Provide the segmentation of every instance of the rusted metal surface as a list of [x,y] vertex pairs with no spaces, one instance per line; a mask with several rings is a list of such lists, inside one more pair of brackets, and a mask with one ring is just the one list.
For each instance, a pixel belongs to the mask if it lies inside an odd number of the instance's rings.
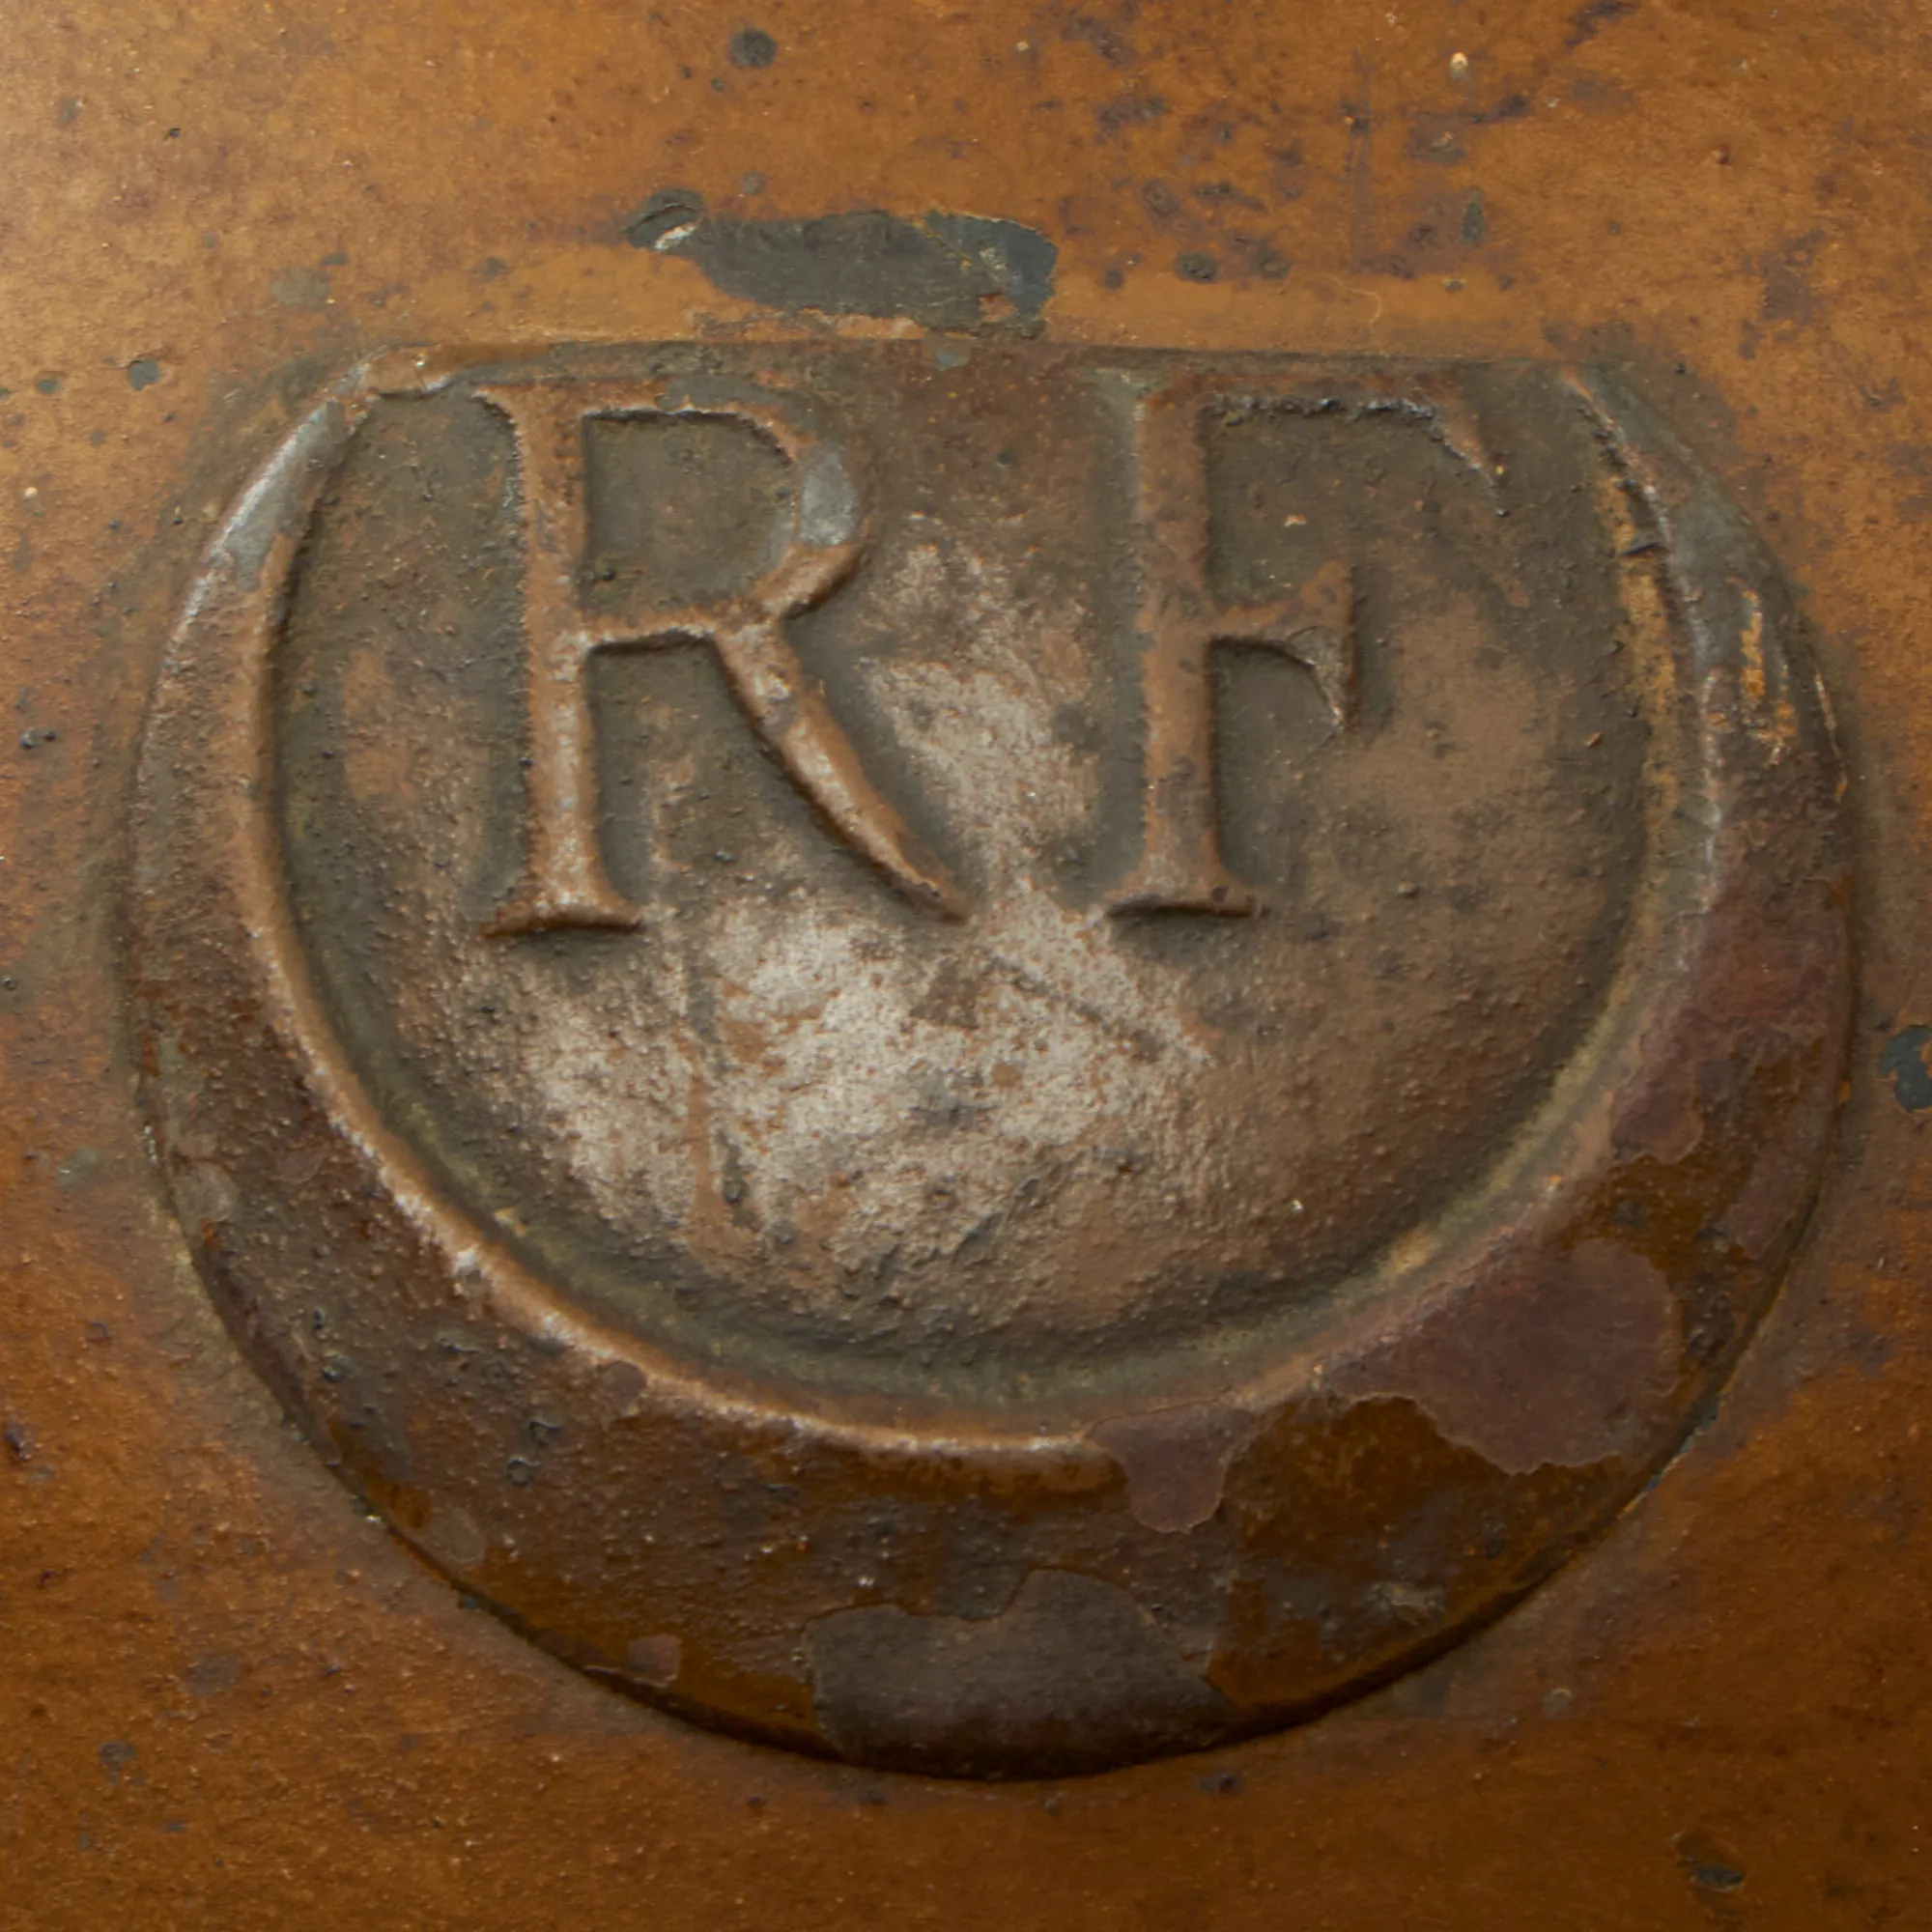
[[19,731],[5,797],[12,1247],[4,1376],[8,1923],[501,1922],[639,1907],[676,1923],[1308,1923],[1910,1924],[1924,1769],[1918,1168],[1932,1087],[1918,980],[1918,421],[1910,14],[1668,20],[1646,6],[1235,21],[1208,11],[533,17],[513,6],[330,37],[318,17],[21,21],[9,260],[45,265],[7,310]]
[[[1837,1094],[1849,979],[1836,763],[1814,673],[1791,653],[1788,605],[1741,520],[1611,377],[1104,357],[1037,344],[610,352],[423,375],[407,355],[349,378],[277,451],[217,537],[164,668],[138,792],[133,959],[150,1100],[176,1208],[230,1321],[354,1487],[458,1580],[586,1671],[762,1738],[950,1774],[1071,1772],[1216,1741],[1306,1714],[1431,1653],[1539,1579],[1656,1467],[1744,1344],[1807,1209]],[[1216,658],[1233,645],[1293,655],[1310,678],[1269,684]],[[1238,603],[1215,586],[1300,581],[1285,601]],[[1223,860],[1224,818],[1267,894]]]

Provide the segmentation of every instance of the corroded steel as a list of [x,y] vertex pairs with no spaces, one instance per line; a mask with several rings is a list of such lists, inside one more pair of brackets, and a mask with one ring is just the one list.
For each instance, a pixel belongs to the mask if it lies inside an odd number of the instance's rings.
[[[993,344],[641,352],[422,372],[408,355],[353,376],[302,420],[217,535],[163,669],[138,795],[133,968],[161,1155],[179,1213],[228,1317],[355,1488],[468,1588],[592,1674],[755,1735],[927,1771],[1039,1775],[1218,1741],[1310,1712],[1432,1652],[1538,1580],[1656,1467],[1744,1344],[1807,1209],[1837,1094],[1849,979],[1835,752],[1781,591],[1746,525],[1607,374],[1218,364]],[[1234,646],[1294,654],[1301,686],[1224,662]],[[1223,819],[1266,895],[1222,860]],[[1234,585],[1320,585],[1242,605]]]
[[1635,4],[1264,12],[1165,8],[416,9],[367,18],[213,3],[188,16],[88,6],[10,20],[1,322],[14,713],[0,798],[0,1017],[9,1290],[0,1318],[0,1926],[505,1924],[640,1913],[673,1925],[1910,1925],[1926,1774],[1925,1168],[1923,496],[1921,18],[1904,6],[1698,15]]

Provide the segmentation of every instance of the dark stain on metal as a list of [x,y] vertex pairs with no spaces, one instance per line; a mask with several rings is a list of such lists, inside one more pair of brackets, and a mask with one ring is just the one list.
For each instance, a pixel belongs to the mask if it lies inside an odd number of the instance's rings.
[[[1060,38],[1068,43],[1084,43],[1110,67],[1120,68],[1129,66],[1134,58],[1134,47],[1120,28],[1094,15],[1076,14],[1062,20]],[[1126,10],[1125,17],[1132,19],[1132,10]]]
[[1819,317],[1820,299],[1810,277],[1828,239],[1823,230],[1813,230],[1784,239],[1777,246],[1760,255],[1753,264],[1764,284],[1760,315],[1764,323],[1794,327],[1807,325]]
[[1634,14],[1638,11],[1637,0],[1586,0],[1586,4],[1577,9],[1571,17],[1571,31],[1564,44],[1576,49],[1597,36],[1603,27]]
[[1167,113],[1167,101],[1156,96],[1130,91],[1098,106],[1094,111],[1098,136],[1103,141],[1115,139],[1136,128],[1157,123]]
[[730,37],[727,47],[728,58],[732,66],[744,70],[759,70],[771,67],[778,57],[779,43],[768,31],[750,25],[737,29]]
[[982,1620],[912,1615],[894,1605],[850,1608],[814,1620],[805,1637],[817,1717],[834,1747],[850,1755],[902,1770],[936,1770],[991,1776],[1022,1767],[1034,1775],[1065,1775],[1139,1755],[1152,1743],[1208,1742],[1226,1726],[1231,1708],[1131,1593],[1090,1577],[1051,1570],[1030,1573],[1009,1607]]
[[1906,1112],[1915,1113],[1932,1109],[1932,1026],[1917,1024],[1905,1027],[1890,1037],[1882,1050],[1879,1065],[1882,1076],[1891,1081],[1896,1101]]
[[1686,1833],[1677,1838],[1676,1847],[1688,1882],[1701,1889],[1720,1893],[1736,1892],[1746,1884],[1746,1873],[1732,1856],[1716,1848],[1699,1833]]
[[701,199],[687,189],[666,189],[652,195],[625,227],[633,245],[690,259],[725,294],[781,310],[909,319],[932,328],[968,330],[1033,326],[1051,298],[1057,248],[1042,233],[1016,221],[935,211],[916,220],[874,209],[799,219],[709,214]]

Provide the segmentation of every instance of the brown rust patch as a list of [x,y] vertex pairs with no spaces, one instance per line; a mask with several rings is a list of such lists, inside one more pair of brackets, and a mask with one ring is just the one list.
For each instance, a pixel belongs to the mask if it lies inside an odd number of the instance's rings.
[[1677,1385],[1681,1340],[1678,1302],[1654,1264],[1616,1242],[1591,1237],[1525,1277],[1477,1285],[1368,1363],[1347,1365],[1330,1378],[1334,1392],[1356,1399],[1399,1397],[1415,1402],[1447,1439],[1471,1449],[1503,1470],[1525,1475],[1550,1464],[1579,1468],[1612,1458],[1630,1459],[1648,1445]]
[[1219,1507],[1229,1467],[1263,1427],[1260,1418],[1241,1408],[1209,1403],[1197,1403],[1108,1418],[1091,1427],[1086,1434],[1119,1463],[1126,1481],[1128,1510],[1139,1523],[1161,1533],[1181,1533],[1208,1520]]

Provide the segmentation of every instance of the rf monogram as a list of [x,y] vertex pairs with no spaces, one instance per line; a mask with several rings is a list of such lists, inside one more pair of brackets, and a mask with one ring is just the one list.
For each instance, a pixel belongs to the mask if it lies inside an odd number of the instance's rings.
[[[668,399],[666,384],[632,385],[482,387],[477,394],[511,420],[521,456],[526,569],[525,618],[527,783],[524,876],[517,892],[497,913],[492,931],[510,935],[564,927],[633,927],[641,912],[610,882],[596,839],[594,754],[583,675],[597,649],[702,641],[713,646],[752,725],[832,826],[910,898],[943,915],[961,909],[955,889],[873,785],[785,636],[786,620],[825,600],[853,572],[862,552],[863,523],[841,465],[769,402],[748,397],[707,401],[702,407]],[[795,470],[795,532],[780,560],[743,594],[724,603],[661,614],[645,629],[593,621],[583,611],[578,585],[588,533],[582,447],[586,420],[685,416],[747,423],[767,436]]]
[[[1208,386],[1183,382],[1142,397],[1137,412],[1135,460],[1141,584],[1139,640],[1144,734],[1142,763],[1142,848],[1139,866],[1111,904],[1117,912],[1170,909],[1231,915],[1253,913],[1259,901],[1230,875],[1220,856],[1213,764],[1212,649],[1228,642],[1269,648],[1306,666],[1340,726],[1352,719],[1354,675],[1350,580],[1346,565],[1332,560],[1321,566],[1295,593],[1264,607],[1224,607],[1209,590],[1205,412],[1229,400]],[[1240,399],[1250,407],[1263,400],[1247,390]]]
[[[862,563],[866,521],[843,463],[769,391],[706,388],[701,401],[668,382],[479,385],[478,399],[506,417],[515,435],[522,484],[526,771],[523,877],[488,928],[498,936],[566,928],[634,928],[642,912],[611,883],[598,844],[593,727],[584,679],[594,652],[701,642],[714,650],[747,721],[827,825],[912,902],[943,918],[965,912],[960,891],[878,788],[787,637],[788,620],[833,598]],[[1262,606],[1224,606],[1209,587],[1206,419],[1210,410],[1264,409],[1283,400],[1245,383],[1236,393],[1190,379],[1139,394],[1132,406],[1130,470],[1139,581],[1135,640],[1141,708],[1139,862],[1107,901],[1113,913],[1171,910],[1224,915],[1252,914],[1259,900],[1230,873],[1220,854],[1214,766],[1213,651],[1226,643],[1271,649],[1307,668],[1339,728],[1353,720],[1354,654],[1350,570],[1326,561],[1287,596]],[[765,437],[791,469],[793,527],[781,558],[738,596],[634,621],[587,612],[581,591],[588,530],[583,436],[590,421],[673,417],[741,423]]]

